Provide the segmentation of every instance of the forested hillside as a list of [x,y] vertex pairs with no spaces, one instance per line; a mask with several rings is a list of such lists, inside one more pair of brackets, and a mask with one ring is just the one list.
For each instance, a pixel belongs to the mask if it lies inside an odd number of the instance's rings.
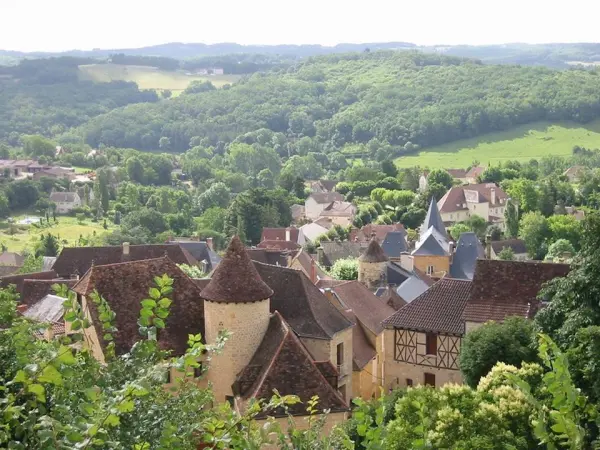
[[169,139],[171,150],[187,150],[192,137],[207,138],[209,143],[230,142],[241,134],[263,128],[282,134],[291,142],[302,137],[310,138],[310,146],[317,146],[327,152],[337,149],[360,152],[384,147],[395,154],[500,130],[539,120],[572,120],[583,123],[600,116],[600,78],[595,71],[576,70],[556,71],[550,69],[513,66],[487,66],[471,60],[412,52],[368,52],[359,54],[332,55],[313,58],[278,73],[257,74],[229,89],[185,95],[167,102],[132,105],[95,118],[80,129],[88,144],[152,150],[163,136]]

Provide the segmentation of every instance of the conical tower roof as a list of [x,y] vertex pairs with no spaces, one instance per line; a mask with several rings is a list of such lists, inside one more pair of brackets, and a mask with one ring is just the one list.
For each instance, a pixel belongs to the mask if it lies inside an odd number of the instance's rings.
[[385,254],[385,253],[376,239],[375,238],[370,241],[368,248],[359,258],[359,261],[371,263],[385,262],[389,260],[388,259]]
[[443,237],[447,238],[448,236],[438,208],[436,203],[435,198],[432,197],[428,211],[425,219],[420,229],[420,235],[422,236],[429,228],[433,226]]
[[210,282],[202,291],[201,295],[204,299],[215,302],[234,303],[245,303],[263,300],[270,298],[273,294],[272,290],[268,285],[263,282],[239,237],[234,236],[231,241],[226,251],[225,255],[214,272]]

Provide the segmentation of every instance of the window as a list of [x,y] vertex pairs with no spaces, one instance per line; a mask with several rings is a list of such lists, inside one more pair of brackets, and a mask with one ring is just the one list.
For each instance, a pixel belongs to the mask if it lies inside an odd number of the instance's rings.
[[166,379],[165,383],[167,384],[171,383],[171,371],[169,368],[166,373]]
[[426,354],[429,355],[437,355],[437,335],[433,333],[427,333],[426,336]]
[[406,381],[406,385],[409,387],[413,386],[413,380],[411,378],[407,378]]
[[427,268],[427,275],[432,275],[434,272],[434,267],[433,265],[429,265]]
[[231,406],[233,407],[234,405],[234,397],[232,396],[226,396],[226,400],[230,405]]
[[202,376],[203,368],[202,364],[199,365],[201,366],[194,368],[194,377],[197,378],[201,377]]
[[429,373],[424,373],[424,383],[426,386],[430,386],[434,387],[436,386],[435,379],[435,374]]
[[343,367],[344,361],[344,348],[343,343],[341,343],[337,345],[337,363],[338,369],[339,371],[342,365]]

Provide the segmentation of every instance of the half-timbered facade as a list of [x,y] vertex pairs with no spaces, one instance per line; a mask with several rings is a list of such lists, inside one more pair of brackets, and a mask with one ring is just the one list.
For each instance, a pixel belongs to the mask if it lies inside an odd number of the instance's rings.
[[462,315],[468,299],[471,281],[445,278],[434,285],[428,290],[384,321],[384,347],[385,351],[384,384],[387,389],[417,385],[426,385],[441,386],[447,383],[462,383],[462,378],[459,368],[459,359],[461,344],[465,331]]

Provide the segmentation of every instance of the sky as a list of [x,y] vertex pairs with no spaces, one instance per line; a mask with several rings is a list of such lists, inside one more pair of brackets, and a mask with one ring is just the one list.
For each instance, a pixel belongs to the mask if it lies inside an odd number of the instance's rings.
[[238,0],[215,1],[199,0],[105,0],[92,2],[88,0],[0,0],[0,49],[26,51],[58,51],[99,48],[132,48],[171,42],[201,42],[205,43],[232,42],[243,44],[323,44],[405,41],[423,45],[450,44],[497,44],[513,42],[539,43],[556,42],[600,42],[600,28],[597,24],[600,2],[596,0],[444,0]]

